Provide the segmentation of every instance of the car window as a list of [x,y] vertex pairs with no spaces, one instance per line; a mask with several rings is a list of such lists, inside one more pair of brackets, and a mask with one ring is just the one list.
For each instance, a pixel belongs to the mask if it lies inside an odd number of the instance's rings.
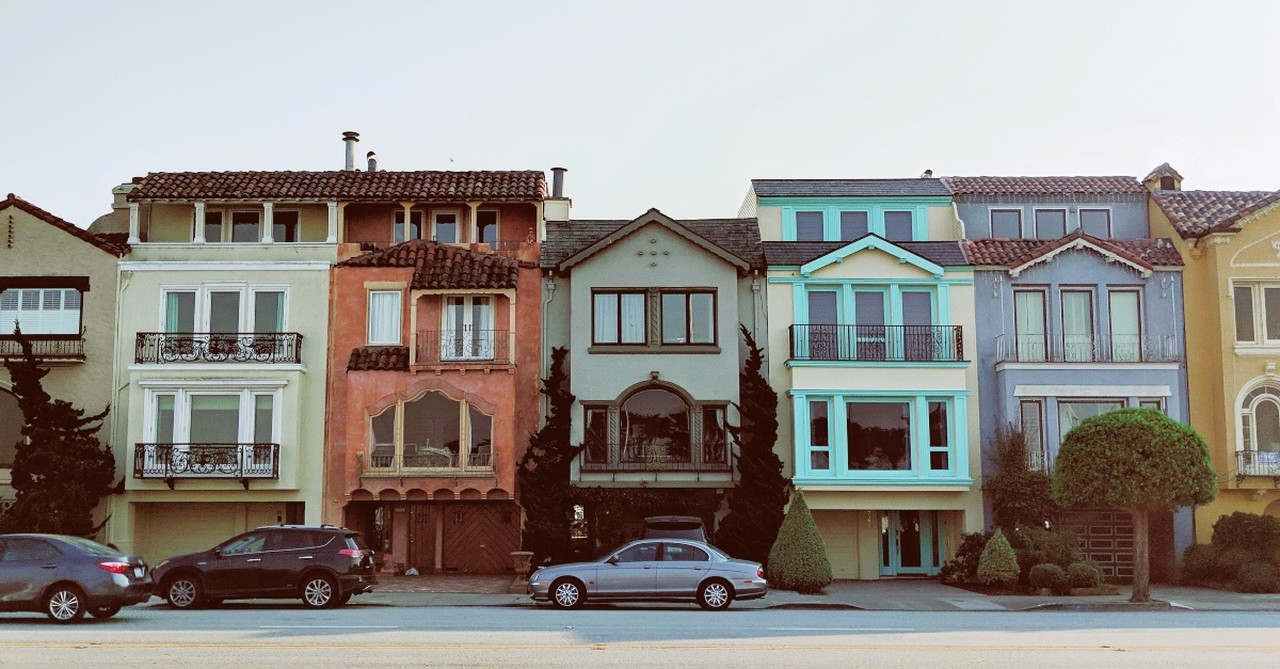
[[711,561],[708,553],[697,547],[685,544],[671,543],[664,543],[663,554],[663,561],[673,561],[688,562],[692,561],[703,562]]
[[94,541],[78,537],[68,537],[61,537],[62,541],[73,546],[78,549],[94,556],[103,557],[117,557],[125,554],[121,551]]
[[363,540],[361,535],[357,533],[345,535],[346,544],[348,548],[360,550],[368,550],[368,546]]
[[644,543],[632,546],[620,552],[616,556],[618,562],[641,562],[656,561],[658,543]]
[[4,554],[2,559],[7,562],[18,561],[33,561],[54,559],[60,556],[61,552],[49,542],[41,539],[17,537],[11,537],[6,542]]
[[259,552],[263,551],[267,538],[267,533],[256,532],[240,536],[232,540],[223,546],[221,550],[223,555],[235,555]]
[[266,541],[266,550],[296,550],[310,548],[316,545],[314,538],[316,533],[299,530],[289,530],[272,532]]

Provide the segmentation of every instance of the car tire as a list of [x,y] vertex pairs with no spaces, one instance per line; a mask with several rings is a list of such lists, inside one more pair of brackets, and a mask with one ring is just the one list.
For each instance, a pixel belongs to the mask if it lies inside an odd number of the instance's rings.
[[165,580],[162,590],[163,596],[173,608],[181,610],[189,610],[204,604],[203,587],[195,576],[179,575]]
[[562,578],[552,583],[550,590],[550,599],[557,608],[566,609],[576,609],[583,605],[586,598],[584,589],[580,581],[570,578]]
[[103,606],[92,609],[89,610],[89,614],[96,619],[102,620],[111,618],[119,612],[122,607],[119,605],[112,605],[110,606]]
[[322,574],[316,574],[306,577],[300,589],[300,595],[303,602],[308,608],[331,608],[339,604],[340,595],[336,581],[330,576]]
[[83,593],[78,587],[68,584],[64,584],[53,587],[46,595],[44,601],[44,611],[49,618],[58,623],[69,623],[76,622],[82,619],[86,612],[85,602]]
[[697,597],[698,605],[707,610],[725,610],[729,607],[733,599],[733,591],[731,586],[723,580],[713,579],[702,584],[698,590]]

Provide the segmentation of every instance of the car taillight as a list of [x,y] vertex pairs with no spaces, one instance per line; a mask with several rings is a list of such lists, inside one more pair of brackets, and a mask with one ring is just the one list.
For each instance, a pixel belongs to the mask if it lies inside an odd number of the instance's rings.
[[762,579],[764,578],[764,571],[762,566],[758,567],[756,577]]
[[130,570],[131,566],[127,562],[111,561],[103,561],[97,563],[99,567],[113,574],[124,574]]
[[360,549],[342,549],[338,551],[340,555],[356,558],[362,558],[372,553],[371,551]]

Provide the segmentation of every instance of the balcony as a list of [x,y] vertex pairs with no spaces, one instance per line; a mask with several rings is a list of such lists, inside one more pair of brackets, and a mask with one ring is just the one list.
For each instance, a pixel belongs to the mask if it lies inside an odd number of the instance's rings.
[[509,345],[511,332],[504,330],[480,329],[468,329],[439,331],[425,330],[415,333],[416,365],[465,364],[487,364],[506,365],[510,363]]
[[136,333],[135,362],[141,364],[206,363],[284,363],[299,364],[301,360],[302,335],[298,333]]
[[1241,483],[1248,477],[1253,476],[1268,477],[1272,479],[1274,485],[1280,486],[1280,451],[1241,450],[1236,452],[1236,476],[1237,484]]
[[460,473],[492,474],[494,466],[493,452],[486,445],[484,449],[465,454],[465,464],[463,454],[446,448],[406,444],[403,452],[395,453],[393,444],[377,444],[368,459],[368,467],[362,467],[362,473],[366,475],[409,476],[435,475],[438,471],[445,475],[454,476]]
[[208,479],[237,479],[247,490],[251,479],[279,479],[279,444],[270,443],[222,444],[174,444],[138,443],[135,448],[134,479],[162,479],[172,490],[177,480]]
[[1095,362],[1138,363],[1180,362],[1182,354],[1175,336],[1164,336],[1117,335],[1112,337],[1104,337],[1088,335],[1061,335],[1050,337],[1039,335],[1001,335],[996,338],[997,352],[996,362],[1014,362],[1091,363]]
[[619,443],[589,442],[583,446],[582,472],[731,472],[728,445],[722,439],[713,442],[693,443],[670,439],[658,441]]
[[964,361],[962,327],[955,325],[859,325],[795,324],[790,327],[792,360],[805,361],[906,362],[959,362]]
[[[26,335],[26,339],[31,343],[33,354],[44,361],[81,361],[85,360],[84,347],[84,339],[79,335]],[[24,355],[17,339],[13,337],[0,337],[0,360],[20,358]]]

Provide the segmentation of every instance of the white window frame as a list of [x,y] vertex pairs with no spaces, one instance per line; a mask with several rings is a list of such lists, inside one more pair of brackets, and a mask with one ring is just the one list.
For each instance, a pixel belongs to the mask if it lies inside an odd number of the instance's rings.
[[238,442],[244,444],[254,443],[255,398],[259,396],[269,396],[273,398],[271,443],[280,444],[282,432],[282,412],[283,387],[240,386],[230,384],[223,386],[203,386],[199,387],[165,386],[149,387],[145,389],[144,419],[142,441],[146,443],[156,443],[157,400],[159,396],[174,395],[174,411],[173,444],[190,444],[191,399],[197,396],[239,396],[239,422],[237,426]]
[[[422,209],[416,208],[411,208],[409,216],[409,224],[411,225],[415,217],[418,219],[418,236],[409,236],[409,230],[404,221],[404,209],[400,208],[395,211],[392,216],[392,235],[391,239],[393,243],[401,243],[417,239],[421,239],[426,230],[427,220],[426,212]],[[403,232],[399,236],[397,232]]]
[[[473,360],[492,359],[495,353],[494,328],[496,296],[490,295],[444,295],[441,306],[440,351],[441,360]],[[462,339],[462,350],[460,351],[451,346],[452,340],[448,334],[459,331],[451,321],[450,317],[453,312],[452,300],[461,300],[462,332],[472,331],[473,336]],[[480,316],[480,322],[476,323],[475,304],[476,297],[488,300]]]
[[[0,289],[0,294],[14,292],[16,300],[16,308],[5,312],[13,314],[11,318],[7,316],[0,316],[0,336],[13,336],[15,321],[20,325],[25,312],[33,315],[27,317],[28,326],[23,329],[23,334],[38,337],[80,337],[84,329],[84,309],[85,293],[76,288],[55,286],[23,287],[12,286]],[[68,293],[76,293],[80,305],[75,310],[75,327],[66,332],[53,332],[39,331],[47,326],[43,314],[56,312],[57,316],[51,317],[60,324],[64,321],[69,310],[65,308]],[[45,293],[54,291],[60,293],[58,300],[60,306],[56,309],[44,309]],[[23,309],[24,293],[36,293],[36,309]]]
[[[1274,382],[1252,383],[1242,391],[1240,398],[1235,404],[1237,417],[1236,426],[1237,442],[1241,451],[1259,452],[1258,435],[1256,412],[1258,405],[1263,402],[1272,402],[1280,405],[1280,389]],[[1265,387],[1267,391],[1249,400],[1248,396],[1252,393]],[[1248,427],[1247,434],[1244,428],[1247,421]],[[1248,405],[1243,404],[1248,399]]]
[[[381,345],[398,346],[402,344],[403,338],[403,313],[404,307],[403,290],[397,289],[368,289],[366,316],[367,323],[366,334],[366,340],[369,345]],[[391,310],[390,314],[394,315],[394,322],[390,328],[395,334],[394,339],[375,339],[373,311],[375,296],[386,296],[395,294],[395,301],[398,308]]]
[[[1111,207],[1097,206],[1090,206],[1086,207],[1079,207],[1077,210],[1077,228],[1083,231],[1083,216],[1084,212],[1091,211],[1105,212],[1107,217],[1107,227],[1106,234],[1100,238],[1105,239],[1111,238],[1114,230],[1114,221],[1113,210]],[[1091,234],[1086,231],[1085,234]]]
[[195,333],[209,333],[211,315],[209,309],[211,302],[210,294],[216,292],[239,292],[238,333],[244,334],[256,332],[256,312],[254,308],[256,294],[274,292],[283,293],[282,318],[279,332],[289,332],[290,294],[290,284],[212,283],[161,286],[157,321],[160,332],[167,332],[167,295],[171,293],[195,293],[194,322]]
[[[1067,207],[1038,207],[1033,209],[1032,225],[1033,239],[1042,240],[1046,240],[1060,239],[1068,234],[1069,230],[1069,213]],[[1038,215],[1042,212],[1062,212],[1063,230],[1061,237],[1040,237]]]
[[[1236,311],[1238,307],[1236,293],[1237,289],[1248,289],[1250,293],[1250,303],[1252,310],[1252,339],[1240,340],[1238,331],[1232,333],[1234,345],[1238,347],[1271,348],[1280,347],[1280,331],[1275,338],[1270,338],[1267,329],[1268,291],[1280,291],[1280,282],[1261,280],[1232,281],[1230,296],[1233,304],[1232,313],[1233,331],[1236,320]],[[1280,311],[1280,300],[1276,300],[1275,309]]]
[[997,213],[1013,213],[1017,214],[1018,220],[1018,225],[1017,236],[1011,239],[1020,239],[1024,237],[1024,213],[1022,208],[1013,208],[995,207],[989,209],[988,216],[989,238],[998,238],[994,230],[994,215]]
[[[430,239],[442,243],[458,243],[462,241],[462,230],[464,221],[462,210],[457,208],[444,208],[442,209],[432,209],[430,219]],[[454,215],[454,220],[455,238],[450,242],[444,242],[440,241],[437,232],[439,222],[438,219],[443,215]]]

